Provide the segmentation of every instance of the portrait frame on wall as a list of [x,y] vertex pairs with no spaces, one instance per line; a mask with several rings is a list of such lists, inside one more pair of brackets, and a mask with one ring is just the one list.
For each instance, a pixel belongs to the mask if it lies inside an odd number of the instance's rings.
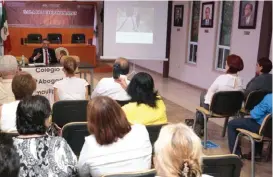
[[175,5],[174,8],[174,19],[173,23],[175,27],[183,27],[183,23],[184,9],[184,5]]
[[213,28],[214,16],[214,2],[204,2],[203,4],[202,2],[202,6],[201,23],[201,27],[204,28]]
[[258,8],[258,1],[240,1],[239,16],[238,28],[241,29],[256,29],[257,12]]

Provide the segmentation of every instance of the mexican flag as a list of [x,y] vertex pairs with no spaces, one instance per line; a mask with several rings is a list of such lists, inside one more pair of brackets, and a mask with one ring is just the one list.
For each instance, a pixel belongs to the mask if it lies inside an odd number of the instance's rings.
[[2,10],[1,27],[1,40],[3,43],[4,50],[4,54],[8,54],[11,50],[11,44],[9,32],[8,27],[7,19],[7,15],[4,3],[4,1],[2,1]]

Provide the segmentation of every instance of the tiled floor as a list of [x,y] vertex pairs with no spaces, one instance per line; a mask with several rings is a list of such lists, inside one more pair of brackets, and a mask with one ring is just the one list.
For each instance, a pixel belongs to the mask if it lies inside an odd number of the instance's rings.
[[[141,68],[137,68],[137,71],[144,71],[149,73],[154,77],[155,85],[158,90],[160,94],[164,99],[167,109],[167,114],[169,122],[173,123],[180,122],[184,122],[185,119],[192,118],[195,116],[195,109],[199,104],[199,96],[202,90],[195,88],[181,82],[171,79],[162,78],[162,76],[152,72],[147,71]],[[228,154],[229,152],[227,145],[227,137],[222,138],[221,135],[222,127],[219,125],[223,125],[223,121],[219,121],[219,119],[215,121],[209,121],[208,128],[208,139],[211,140],[220,146],[220,148],[204,150],[204,154],[209,155],[213,155]],[[267,162],[256,162],[256,177],[272,177],[272,161]],[[250,177],[250,161],[244,160],[243,163],[244,165],[242,169],[241,176],[244,177]],[[95,85],[99,79],[103,77],[111,77],[111,73],[95,73]],[[247,149],[250,145],[248,141],[243,141],[243,150],[248,151]]]

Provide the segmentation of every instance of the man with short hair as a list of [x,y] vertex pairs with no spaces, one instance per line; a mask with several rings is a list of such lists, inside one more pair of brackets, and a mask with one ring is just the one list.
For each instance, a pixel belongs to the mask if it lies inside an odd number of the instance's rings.
[[270,74],[270,73],[272,69],[272,62],[268,58],[264,57],[260,59],[259,59],[256,66],[256,72],[257,76],[255,77],[247,84],[245,92],[245,97],[247,97],[250,92],[257,90],[263,90],[268,92],[272,92],[272,74]]
[[[93,98],[97,96],[108,96],[113,99],[115,100],[124,101],[129,100],[131,99],[129,95],[127,93],[122,87],[119,83],[117,83],[113,77],[109,78],[104,78],[99,81],[96,87],[92,93],[91,98]],[[119,58],[115,61],[114,65],[118,65],[120,69],[120,77],[125,78],[126,83],[129,84],[129,80],[127,80],[127,76],[129,72],[129,63],[127,59],[123,58]]]
[[0,58],[0,73],[1,77],[0,82],[0,105],[2,104],[11,102],[15,100],[14,95],[12,91],[11,86],[12,80],[15,75],[18,71],[18,67],[17,60],[14,56],[10,55],[6,55]]
[[50,48],[49,47],[49,41],[47,39],[43,39],[42,43],[42,47],[40,48],[34,49],[32,56],[29,59],[29,63],[42,63],[46,65],[50,64],[51,63],[56,63],[58,62],[55,54],[55,50]]
[[241,24],[243,26],[252,26],[254,22],[253,14],[252,13],[253,9],[253,5],[251,3],[247,3],[244,7],[244,15],[242,19]]
[[202,25],[207,26],[212,26],[212,19],[210,17],[210,12],[211,14],[210,10],[211,11],[209,7],[206,7],[205,12],[205,19],[202,20]]

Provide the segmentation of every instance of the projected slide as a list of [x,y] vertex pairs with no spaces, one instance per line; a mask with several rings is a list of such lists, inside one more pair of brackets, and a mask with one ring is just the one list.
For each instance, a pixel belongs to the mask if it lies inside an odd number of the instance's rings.
[[153,44],[154,16],[154,10],[153,8],[131,7],[128,7],[124,8],[118,8],[117,10],[116,31],[116,43],[124,43],[143,44]]

